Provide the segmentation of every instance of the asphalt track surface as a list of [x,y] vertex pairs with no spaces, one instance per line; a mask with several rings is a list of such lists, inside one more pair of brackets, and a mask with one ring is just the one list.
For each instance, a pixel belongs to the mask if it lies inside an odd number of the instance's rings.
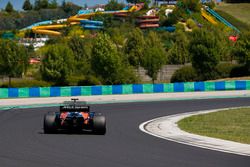
[[250,157],[218,152],[180,144],[151,136],[140,131],[138,127],[141,123],[154,118],[168,115],[192,111],[231,107],[246,106],[250,106],[250,98],[235,98],[233,99],[220,99],[196,100],[149,102],[112,104],[92,105],[92,109],[103,113],[107,118],[107,134],[104,136],[100,135],[82,134],[43,134],[43,116],[46,112],[58,110],[58,107],[48,108],[24,109],[13,109],[0,112],[0,167],[52,167],[85,166],[98,167],[102,166],[109,167],[202,167],[249,167],[250,163]]

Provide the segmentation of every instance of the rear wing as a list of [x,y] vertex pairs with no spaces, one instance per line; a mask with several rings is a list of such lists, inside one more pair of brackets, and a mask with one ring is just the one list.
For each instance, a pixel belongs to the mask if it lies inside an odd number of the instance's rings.
[[89,112],[90,110],[90,108],[85,101],[76,101],[79,99],[70,99],[73,101],[65,101],[60,107],[60,111],[67,112]]
[[90,107],[88,106],[83,106],[71,105],[68,105],[64,106],[60,106],[60,111],[67,112],[89,112],[90,111]]

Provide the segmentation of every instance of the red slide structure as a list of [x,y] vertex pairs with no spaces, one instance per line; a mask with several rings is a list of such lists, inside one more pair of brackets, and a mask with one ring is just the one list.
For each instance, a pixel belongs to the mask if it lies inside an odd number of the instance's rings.
[[159,27],[159,17],[157,16],[139,16],[138,19],[139,27],[142,28],[155,28]]

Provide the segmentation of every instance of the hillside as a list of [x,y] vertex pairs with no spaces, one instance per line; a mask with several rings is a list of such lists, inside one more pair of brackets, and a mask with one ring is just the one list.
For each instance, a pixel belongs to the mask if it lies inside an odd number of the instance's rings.
[[237,19],[250,25],[250,3],[222,3],[219,5],[215,7],[217,8],[215,9],[220,10],[229,14],[233,16]]

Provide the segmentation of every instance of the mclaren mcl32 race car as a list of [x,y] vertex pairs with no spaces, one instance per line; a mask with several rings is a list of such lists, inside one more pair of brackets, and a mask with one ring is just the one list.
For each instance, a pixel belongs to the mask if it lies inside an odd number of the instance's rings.
[[106,121],[105,116],[101,115],[100,113],[90,112],[90,106],[86,106],[86,102],[82,101],[76,101],[79,99],[72,99],[72,101],[67,101],[63,103],[60,107],[60,111],[54,112],[48,112],[44,117],[44,133],[57,133],[57,132],[65,130],[70,131],[79,131],[77,132],[88,131],[92,132],[95,134],[100,134],[104,135],[106,132]]

